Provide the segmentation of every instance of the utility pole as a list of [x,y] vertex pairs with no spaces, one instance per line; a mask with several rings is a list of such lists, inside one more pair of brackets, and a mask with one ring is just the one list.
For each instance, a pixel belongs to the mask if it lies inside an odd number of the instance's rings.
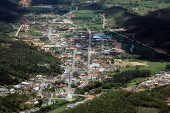
[[[90,74],[90,70],[91,58],[91,41],[92,35],[91,30],[87,27],[88,32],[89,34],[89,38],[88,51],[88,63],[87,61],[88,65],[88,76]],[[92,75],[91,78],[92,80]]]
[[71,90],[71,77],[72,77],[75,70],[75,61],[76,57],[75,59],[77,53],[77,49],[75,48],[73,51],[73,59],[71,60],[73,60],[72,64],[71,71],[69,71],[69,75],[68,86],[67,99],[70,100],[71,100],[73,96]]
[[75,70],[75,62],[77,51],[76,47],[73,51],[73,59],[71,72],[69,72],[69,76],[68,85],[68,90],[67,99],[71,100],[73,96],[71,90],[71,77],[72,77]]
[[48,103],[48,105],[51,105],[52,103],[53,93],[51,93],[50,96]]
[[42,86],[46,83],[43,81],[41,81],[41,85],[39,89],[38,94],[42,99],[43,97],[42,90]]
[[33,24],[37,23],[35,22],[36,18],[34,14],[34,20]]
[[101,40],[101,50],[104,50],[104,40]]
[[20,32],[24,25],[23,24],[21,25],[20,26],[15,35],[17,38],[19,34],[19,32]]
[[101,14],[102,18],[102,22],[103,26],[102,24],[103,29],[105,29],[106,23],[106,21],[105,14]]
[[64,72],[67,77],[68,77],[68,82],[67,80],[68,85],[67,90],[67,98],[65,99],[69,100],[72,99],[71,90],[71,83],[70,70],[69,66],[67,65],[65,69],[65,72]]
[[72,71],[71,75],[74,73],[75,69],[75,63],[77,51],[77,48],[75,48],[73,52],[73,60],[72,67]]
[[52,38],[52,27],[48,27],[48,38],[51,42]]

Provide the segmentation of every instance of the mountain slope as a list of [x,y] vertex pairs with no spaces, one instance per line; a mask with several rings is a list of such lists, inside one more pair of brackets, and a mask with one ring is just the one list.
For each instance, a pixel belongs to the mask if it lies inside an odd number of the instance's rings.
[[61,73],[62,71],[59,65],[60,65],[60,60],[51,56],[50,54],[43,52],[37,50],[37,48],[30,46],[21,41],[14,41],[10,39],[12,38],[7,38],[7,36],[3,37],[1,35],[0,40],[0,83],[1,85],[6,84],[14,84],[20,82],[25,79],[30,79],[28,78],[37,74],[45,74],[50,76],[55,76]]
[[135,34],[135,39],[142,42],[163,52],[167,54],[170,54],[170,38],[169,40],[170,32],[170,8],[165,8],[167,9],[163,9],[153,12],[152,12],[145,16],[141,16],[135,17],[126,21],[125,25],[128,29],[128,33],[131,33]]
[[170,109],[170,108],[163,100],[169,96],[170,96],[170,93],[166,91],[170,89],[170,87],[168,86],[163,86],[163,87],[150,91],[136,92],[118,91],[111,91],[108,93],[106,93],[95,99],[84,104],[81,104],[76,107],[72,109],[67,110],[61,113],[169,113]]
[[9,22],[14,21],[20,17],[21,16],[21,12],[22,12],[18,7],[18,5],[8,0],[1,0],[0,3],[0,21],[2,21]]
[[131,13],[126,9],[118,6],[112,6],[114,7],[104,9],[103,13],[105,13],[106,17],[107,17],[109,22],[107,23],[112,24],[113,27],[120,26],[122,26],[122,24],[133,17],[135,17],[135,15]]
[[23,10],[18,7],[18,5],[10,1],[6,0],[1,0],[0,3],[0,76],[0,85],[9,84],[15,84],[24,80],[28,79],[32,76],[36,75],[37,74],[43,74],[51,76],[55,76],[62,72],[62,71],[59,65],[60,65],[60,60],[51,56],[51,55],[42,51],[38,51],[37,47],[30,46],[23,42],[18,40],[16,40],[12,37],[10,37],[5,33],[10,33],[13,29],[9,24],[9,23],[17,21],[22,15]]

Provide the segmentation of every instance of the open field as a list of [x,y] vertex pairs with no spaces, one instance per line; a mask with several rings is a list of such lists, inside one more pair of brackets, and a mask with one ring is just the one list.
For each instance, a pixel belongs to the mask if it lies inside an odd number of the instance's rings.
[[[161,72],[159,71],[164,71],[166,66],[168,63],[169,62],[155,62],[157,61],[153,62],[155,61],[151,61],[137,60],[135,58],[135,63],[136,62],[142,63],[147,65],[143,66],[133,66],[133,65],[122,68],[121,71],[132,70],[138,68],[136,69],[145,70],[150,70],[152,74],[155,74]],[[134,60],[132,61],[133,63],[134,61]]]

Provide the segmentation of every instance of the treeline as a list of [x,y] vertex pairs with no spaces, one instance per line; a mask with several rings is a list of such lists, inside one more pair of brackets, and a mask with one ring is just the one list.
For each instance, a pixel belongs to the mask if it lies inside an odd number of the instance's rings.
[[115,74],[111,75],[111,78],[107,79],[103,81],[90,82],[89,85],[83,88],[78,88],[76,89],[76,93],[85,94],[83,93],[88,92],[94,94],[99,93],[103,90],[101,89],[108,89],[115,88],[126,87],[127,83],[132,80],[137,78],[146,77],[150,77],[151,73],[149,70],[141,70],[135,69],[137,70],[130,70],[123,72],[122,72]]
[[101,95],[103,96],[98,97],[95,99],[84,104],[82,104],[72,109],[67,110],[61,113],[64,113],[106,113],[170,113],[170,108],[165,102],[165,98],[169,97],[170,95],[169,91],[167,90],[170,90],[170,86],[165,86],[155,89],[154,89],[151,91],[138,92],[134,92],[120,91],[122,90],[116,91],[111,91],[108,93]]
[[114,83],[118,83],[125,84],[129,81],[135,78],[144,77],[150,77],[151,73],[149,70],[141,70],[135,69],[137,70],[131,70],[123,72],[122,72],[118,74],[113,75],[113,78],[110,80],[113,81]]
[[57,4],[71,4],[71,3],[75,1],[73,0],[32,0],[32,3],[33,5],[44,4],[52,5]]
[[56,101],[56,103],[52,105],[43,107],[40,107],[42,108],[38,111],[34,113],[46,113],[54,110],[55,109],[60,107],[68,103],[68,101],[64,100],[59,100],[61,101]]

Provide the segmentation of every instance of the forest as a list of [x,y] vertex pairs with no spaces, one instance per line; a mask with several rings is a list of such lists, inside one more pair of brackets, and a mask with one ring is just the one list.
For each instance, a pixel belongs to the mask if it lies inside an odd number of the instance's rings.
[[37,74],[40,74],[52,76],[57,76],[57,75],[62,73],[62,69],[60,67],[61,62],[60,59],[56,58],[53,57],[50,53],[46,53],[42,51],[38,50],[38,48],[29,45],[21,41],[14,41],[6,36],[4,37],[1,36],[0,41],[0,84],[15,84],[25,79],[25,80]]
[[87,104],[81,104],[76,107],[72,109],[67,110],[61,113],[81,113],[79,112],[88,113],[168,113],[170,112],[170,108],[165,102],[166,98],[170,96],[170,92],[167,90],[170,90],[170,86],[168,85],[169,86],[165,86],[154,89],[150,91],[136,92],[129,92],[121,90],[115,91],[110,91],[95,99],[86,103]]
[[0,106],[1,104],[0,109],[0,113],[17,113],[21,111],[26,109],[30,109],[32,106],[24,103],[29,100],[31,97],[30,95],[13,94],[12,94],[4,97],[0,97]]
[[110,75],[110,78],[106,79],[102,81],[100,81],[90,82],[86,87],[82,88],[78,88],[76,89],[76,93],[83,94],[87,92],[90,92],[90,94],[96,94],[101,93],[102,90],[107,89],[119,89],[121,87],[127,87],[128,82],[134,79],[144,77],[142,78],[150,77],[151,73],[149,70],[141,70],[135,69],[137,70],[131,70],[120,72],[113,74]]

